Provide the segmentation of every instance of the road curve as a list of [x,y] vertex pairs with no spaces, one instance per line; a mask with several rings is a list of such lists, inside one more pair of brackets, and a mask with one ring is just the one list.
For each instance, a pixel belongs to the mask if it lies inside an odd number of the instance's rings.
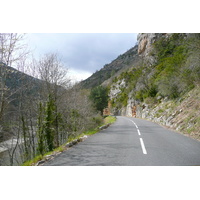
[[140,119],[135,118],[123,117],[120,116],[115,123],[108,128],[90,137],[84,141],[72,147],[66,151],[60,154],[53,159],[45,163],[44,166],[200,166],[200,142],[173,131],[171,131],[155,123]]

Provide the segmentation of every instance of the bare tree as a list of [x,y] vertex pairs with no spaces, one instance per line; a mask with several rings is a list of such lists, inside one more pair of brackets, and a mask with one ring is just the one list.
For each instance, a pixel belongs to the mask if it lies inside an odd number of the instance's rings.
[[[95,126],[95,120],[93,120],[96,114],[88,97],[88,91],[83,91],[76,85],[72,85],[67,73],[68,71],[62,63],[57,54],[47,54],[38,60],[34,60],[30,63],[25,62],[26,53],[18,57],[16,53],[15,60],[13,55],[5,61],[2,56],[1,74],[3,75],[0,81],[1,91],[1,102],[0,108],[2,111],[2,120],[6,113],[8,121],[7,122],[10,129],[13,133],[12,142],[12,147],[8,151],[10,161],[10,165],[23,162],[31,159],[38,154],[43,154],[54,149],[68,140],[69,135],[74,137],[83,132]],[[6,80],[8,77],[10,68],[5,66],[14,64],[14,61],[20,70],[30,67],[33,76],[40,78],[35,81],[33,77],[23,82],[23,73],[19,75],[19,81],[22,81],[20,88],[16,86],[15,91],[9,91],[9,89],[6,85]],[[11,101],[16,100],[17,104],[18,105],[9,110],[5,108],[12,106]],[[5,38],[2,35],[2,45]],[[23,46],[19,45],[19,49]],[[14,52],[11,48],[10,52]],[[2,131],[2,127],[0,127],[0,131]],[[8,56],[13,54],[9,53]]]
[[14,91],[11,92],[7,86],[6,83],[10,69],[8,68],[7,67],[17,63],[18,62],[23,60],[25,56],[29,53],[24,43],[23,42],[24,36],[23,34],[11,33],[0,33],[0,120],[1,122],[6,108],[9,104],[11,100],[9,98],[13,93]]
[[[19,99],[16,99],[20,96],[20,92],[27,87],[24,85],[20,85],[23,87],[18,87],[18,85],[13,83],[11,78],[15,77],[17,83],[23,80],[24,76],[18,76],[15,74],[16,72],[12,67],[12,66],[24,68],[25,64],[25,60],[29,53],[27,46],[24,42],[25,34],[9,33],[0,33],[0,127],[1,131],[0,134],[2,141],[11,137],[12,144],[8,149],[10,160],[11,166],[13,163],[15,152],[19,143],[20,130],[18,121],[19,115],[19,111],[18,106]],[[12,81],[12,86],[10,85]]]
[[[45,120],[44,120],[46,123],[44,127],[45,130],[43,131],[46,135],[47,143],[49,150],[53,150],[53,147],[58,147],[60,143],[59,139],[60,135],[60,133],[59,135],[60,130],[62,118],[61,114],[62,106],[61,98],[64,94],[65,93],[70,81],[68,77],[67,76],[67,70],[58,58],[58,54],[48,54],[43,57],[36,63],[38,71],[38,76],[42,81],[43,79],[43,87],[41,87],[40,93],[41,99],[45,104],[46,109],[44,117],[45,115]],[[41,142],[41,138],[39,138],[40,143]],[[39,136],[43,137],[40,133]],[[41,145],[43,145],[42,142]]]

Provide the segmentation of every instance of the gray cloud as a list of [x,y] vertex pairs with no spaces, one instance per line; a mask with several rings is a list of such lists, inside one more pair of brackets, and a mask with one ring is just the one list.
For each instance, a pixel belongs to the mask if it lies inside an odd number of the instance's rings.
[[131,33],[73,33],[61,33],[55,34],[47,33],[35,34],[28,34],[29,42],[30,46],[35,49],[34,54],[37,56],[42,55],[46,53],[55,52],[60,55],[62,60],[67,67],[75,70],[79,70],[87,72],[92,73],[101,68],[106,64],[110,63],[113,60],[119,55],[123,53],[135,45],[136,41],[137,34]]

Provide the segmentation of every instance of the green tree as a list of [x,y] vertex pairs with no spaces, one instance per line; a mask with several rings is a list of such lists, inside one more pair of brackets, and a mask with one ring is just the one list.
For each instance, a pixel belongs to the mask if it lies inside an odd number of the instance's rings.
[[38,127],[37,131],[38,145],[37,149],[39,153],[40,154],[44,155],[45,151],[45,144],[44,131],[43,118],[43,114],[44,110],[41,101],[39,104],[38,119],[37,125]]
[[46,111],[45,126],[45,135],[47,143],[48,149],[50,151],[52,151],[54,148],[54,141],[55,133],[55,129],[54,125],[55,121],[54,113],[55,109],[55,103],[51,96],[52,95],[49,95],[49,99],[47,103]]
[[95,87],[95,88],[91,90],[90,97],[90,98],[94,104],[94,105],[96,109],[96,110],[100,111],[103,116],[103,109],[107,107],[108,105],[108,92],[107,88],[106,88],[102,86],[99,86]]

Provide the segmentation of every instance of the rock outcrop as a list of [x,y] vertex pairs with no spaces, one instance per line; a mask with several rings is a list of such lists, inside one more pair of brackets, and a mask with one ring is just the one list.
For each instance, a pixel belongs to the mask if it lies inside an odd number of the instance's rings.
[[165,126],[174,130],[179,131],[182,133],[200,141],[200,134],[199,130],[200,124],[200,103],[199,105],[200,92],[199,94],[200,89],[198,85],[197,87],[192,90],[188,93],[186,93],[181,99],[174,101],[176,100],[168,100],[167,98],[161,99],[160,99],[158,103],[152,106],[144,103],[139,105],[137,108],[137,117],[146,119],[157,123]]
[[157,40],[162,37],[168,37],[171,35],[168,33],[141,33],[137,35],[138,47],[138,53],[143,59],[147,64],[152,65],[156,62],[156,59],[152,52],[153,48],[153,43]]

